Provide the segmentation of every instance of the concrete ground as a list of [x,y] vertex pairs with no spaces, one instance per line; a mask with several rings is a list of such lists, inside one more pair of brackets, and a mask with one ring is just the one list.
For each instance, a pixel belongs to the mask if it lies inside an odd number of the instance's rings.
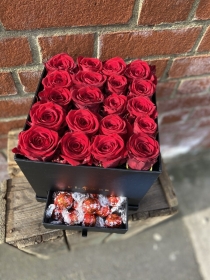
[[[57,279],[62,280],[70,279],[75,280],[85,280],[100,279],[105,280],[118,279],[125,280],[129,279],[150,280],[210,280],[210,274],[210,193],[209,189],[210,177],[209,167],[210,165],[210,150],[192,154],[188,154],[169,161],[166,165],[169,173],[173,182],[179,203],[179,214],[165,222],[151,228],[127,240],[96,246],[78,249],[77,251],[55,256],[48,260],[39,259],[23,253],[6,245],[0,245],[0,280],[30,280],[34,279],[45,280]],[[0,177],[5,172],[0,171]],[[2,162],[5,160],[0,158]]]

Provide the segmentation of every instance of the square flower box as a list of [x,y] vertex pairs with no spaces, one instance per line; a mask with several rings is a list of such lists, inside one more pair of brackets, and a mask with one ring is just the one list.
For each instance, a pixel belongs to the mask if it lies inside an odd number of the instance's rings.
[[[161,161],[159,156],[151,171],[143,171],[127,169],[125,167],[109,168],[105,168],[93,166],[72,166],[68,164],[65,164],[50,162],[32,161],[16,153],[15,160],[36,193],[37,200],[46,200],[48,191],[51,190],[57,190],[62,191],[67,190],[72,192],[77,191],[85,193],[89,193],[89,192],[98,194],[124,196],[132,200],[141,200],[158,177],[161,172]],[[38,93],[43,90],[42,80],[46,75],[46,69],[44,69],[36,92],[33,100],[32,105],[36,102]],[[29,126],[27,123],[30,119],[29,114],[23,130],[27,130]],[[152,100],[154,104],[156,104],[155,93]],[[159,138],[157,134],[157,139],[159,142]]]

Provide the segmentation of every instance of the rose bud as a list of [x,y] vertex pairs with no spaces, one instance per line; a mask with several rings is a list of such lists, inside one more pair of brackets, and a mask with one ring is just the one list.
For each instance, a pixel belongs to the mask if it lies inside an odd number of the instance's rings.
[[18,136],[18,146],[15,148],[13,148],[12,152],[18,154],[22,155],[28,158],[28,159],[35,160],[46,161],[51,159],[55,152],[58,144],[59,138],[58,134],[56,131],[43,127],[35,125],[32,126],[32,127],[25,131],[20,132]]
[[59,87],[70,88],[68,87],[72,86],[72,76],[66,71],[60,70],[56,70],[53,72],[48,73],[46,77],[42,80],[42,83],[44,87],[44,89],[49,88],[55,87]]
[[155,84],[150,81],[151,80],[135,79],[135,81],[134,79],[129,87],[129,91],[130,90],[129,96],[141,96],[148,97],[150,100],[154,93],[156,88]]
[[109,215],[108,215],[105,221],[105,226],[112,228],[120,227],[122,223],[122,218],[117,214],[111,214]]
[[112,196],[108,197],[108,198],[110,206],[114,207],[115,206],[119,205],[120,201],[120,197]]
[[148,99],[149,98],[138,96],[140,97],[136,97],[129,99],[127,105],[127,109],[128,111],[132,117],[136,117],[140,116],[147,115],[151,117],[152,117],[155,111],[156,111],[156,107],[154,103]]
[[63,216],[64,223],[68,225],[72,225],[79,224],[81,222],[79,218],[79,214],[78,211],[74,210],[70,210],[68,213],[68,211],[64,211],[62,212]]
[[84,200],[82,204],[82,209],[84,213],[95,214],[100,208],[100,204],[98,200],[99,199],[93,198],[88,198]]
[[134,125],[133,132],[136,134],[144,133],[150,136],[151,137],[155,137],[157,130],[157,125],[153,119],[147,116],[143,116],[141,117],[137,117],[134,122]]
[[84,215],[84,219],[82,225],[85,226],[94,226],[96,222],[96,218],[95,215],[87,213]]
[[124,141],[119,135],[115,134],[110,134],[112,135],[96,135],[92,144],[91,148],[91,152],[93,157],[93,161],[96,166],[102,166],[105,168],[112,167],[116,167],[124,163],[125,162],[126,154],[126,150],[124,145]]
[[156,84],[157,80],[155,75],[154,74],[154,67],[150,67],[147,62],[139,59],[140,60],[136,60],[127,65],[125,72],[125,76],[129,78],[131,81],[136,78],[141,79],[152,80],[150,81]]
[[101,217],[105,217],[109,215],[111,212],[109,206],[103,206],[105,207],[101,207],[96,213],[97,215]]
[[107,87],[107,92],[110,94],[115,93],[119,95],[124,94],[126,93],[127,85],[127,80],[125,76],[123,76],[114,74],[108,77],[107,84],[106,89]]
[[87,85],[92,86],[99,87],[97,88],[102,88],[104,84],[106,81],[106,76],[101,74],[97,72],[89,71],[79,71],[74,77],[74,83],[76,87],[87,86]]
[[71,101],[71,95],[70,91],[66,88],[60,87],[56,87],[54,88],[47,88],[44,90],[38,93],[38,97],[39,97],[41,101],[48,102],[48,101],[53,102],[65,108],[68,106]]
[[77,88],[72,90],[71,92],[72,96],[72,100],[73,100],[76,107],[80,109],[88,109],[93,112],[97,112],[99,109],[100,105],[103,101],[104,100],[104,96],[99,88],[91,86],[84,86],[86,87]]
[[119,135],[123,138],[127,133],[127,127],[126,123],[121,117],[116,114],[112,114],[114,115],[108,115],[103,118],[100,123],[100,133],[106,135],[115,134],[115,133]]
[[102,67],[102,63],[99,59],[95,58],[83,57],[81,56],[77,58],[78,65],[80,70],[85,71],[90,71],[97,72],[101,71]]
[[59,192],[54,199],[54,202],[55,206],[61,209],[65,209],[63,208],[70,209],[72,207],[73,203],[73,199],[71,194],[67,192]]
[[121,115],[125,114],[126,110],[127,101],[127,97],[123,95],[118,95],[114,93],[113,94],[107,97],[104,101],[104,111],[108,114],[116,114],[121,116]]
[[84,164],[89,164],[91,160],[90,146],[90,142],[88,138],[84,133],[80,132],[67,132],[62,138],[60,142],[61,156],[63,158],[70,164],[73,166],[76,166]]
[[82,132],[86,134],[91,137],[92,135],[96,134],[99,128],[99,124],[98,117],[90,111],[85,109],[81,109],[77,110],[70,110],[67,116],[66,117],[66,121],[68,126],[71,131],[76,132]]
[[73,70],[75,67],[76,66],[74,61],[72,57],[65,53],[61,53],[54,56],[45,63],[45,66],[48,72],[52,72],[56,70],[64,70],[70,73],[74,71]]
[[118,57],[114,57],[110,59],[105,61],[103,64],[103,68],[102,71],[105,75],[109,76],[115,74],[119,74],[117,75],[123,74],[126,68],[126,64],[122,58]]
[[129,168],[139,170],[149,170],[157,160],[158,157],[160,152],[158,142],[153,138],[152,138],[145,134],[133,134],[130,138],[127,144],[128,156],[127,164]]
[[38,125],[57,131],[64,127],[66,125],[65,118],[66,118],[64,110],[62,107],[52,102],[44,102],[44,104],[41,100],[40,102],[36,102],[32,107],[30,111],[30,114],[31,122],[28,123],[32,126],[34,125]]

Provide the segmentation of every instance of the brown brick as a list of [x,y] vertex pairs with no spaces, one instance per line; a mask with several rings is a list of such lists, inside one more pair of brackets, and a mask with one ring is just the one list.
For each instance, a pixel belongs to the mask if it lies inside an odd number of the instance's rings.
[[179,110],[171,112],[168,114],[163,116],[161,121],[161,125],[164,124],[168,124],[176,122],[185,121],[189,115],[190,110]]
[[43,60],[44,61],[45,61],[54,55],[60,53],[64,52],[69,54],[70,55],[75,59],[79,56],[93,56],[94,36],[93,34],[78,34],[76,35],[55,36],[51,37],[42,37],[38,38],[41,49]]
[[5,135],[1,135],[0,138],[0,149],[4,149],[7,148],[8,135],[6,133]]
[[0,67],[9,67],[13,66],[26,65],[31,63],[32,61],[32,57],[30,47],[27,38],[21,37],[19,38],[14,38],[0,39]]
[[153,25],[163,23],[168,23],[186,20],[194,2],[194,0],[177,1],[165,0],[164,1],[160,0],[144,0],[139,20],[139,25]]
[[113,33],[102,35],[100,39],[101,41],[101,59],[107,59],[116,56],[120,56],[126,59],[136,58],[144,56],[157,55],[163,55],[183,53],[187,52],[191,50],[200,32],[201,28],[197,27],[198,28],[187,28],[168,30],[155,30],[132,32]]
[[181,77],[199,75],[206,74],[210,73],[210,56],[204,55],[202,56],[197,56],[191,57],[179,58],[175,59],[169,72],[169,76],[172,77]]
[[18,5],[12,0],[2,0],[1,3],[0,16],[2,23],[7,30],[25,30],[43,28],[56,27],[79,26],[95,25],[122,24],[127,23],[130,19],[132,15],[134,0],[116,0],[96,1],[82,0],[78,1],[70,0],[61,1],[53,0],[41,0],[31,1],[19,0]]
[[25,92],[30,93],[32,93],[36,91],[40,78],[42,71],[27,71],[23,72],[20,72],[18,73],[22,84],[23,84],[23,88]]
[[177,82],[175,81],[168,81],[166,82],[161,82],[157,84],[157,88],[156,92],[157,96],[157,99],[161,98],[165,98],[170,97],[175,87]]
[[159,127],[160,133],[160,135],[161,139],[163,134],[164,134],[176,133],[182,132],[183,134],[186,131],[193,131],[195,128],[195,120],[191,120],[191,119],[184,122],[182,121],[173,123],[165,124],[161,124]]
[[206,106],[203,107],[194,109],[194,110],[191,115],[190,118],[193,119],[209,118],[210,116],[210,107],[208,106],[204,107]]
[[205,77],[196,79],[192,79],[183,81],[179,86],[177,92],[177,94],[188,94],[201,93],[209,89],[210,87],[210,75],[209,77]]
[[5,118],[9,117],[20,116],[28,114],[30,107],[30,106],[32,102],[32,98],[28,98],[30,97],[26,98],[20,98],[5,100],[0,100],[0,119],[1,117]]
[[0,73],[0,96],[5,95],[13,95],[17,93],[17,91],[12,77],[11,73]]
[[210,19],[210,1],[208,0],[200,0],[200,2],[196,12],[196,18],[199,19]]
[[198,48],[198,51],[202,52],[203,51],[210,51],[210,27],[207,28],[209,29],[207,29],[203,38]]
[[149,60],[149,61],[147,60],[148,63],[152,65],[156,65],[156,75],[159,79],[163,74],[167,65],[167,63],[169,59],[160,59],[158,60]]
[[26,121],[26,118],[19,120],[12,120],[4,121],[0,121],[0,134],[4,134],[8,133],[11,129],[18,128],[23,128],[24,125]]

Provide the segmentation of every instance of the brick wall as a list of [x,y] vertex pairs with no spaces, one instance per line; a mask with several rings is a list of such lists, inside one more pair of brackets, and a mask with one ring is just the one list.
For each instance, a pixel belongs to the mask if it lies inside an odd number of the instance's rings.
[[193,148],[210,147],[210,108],[209,104],[210,98],[210,0],[96,0],[92,1],[86,0],[75,1],[71,0],[59,1],[49,0],[26,1],[2,0],[0,14],[0,148],[5,146],[7,133],[10,129],[23,126],[34,93],[45,61],[57,53],[66,52],[75,58],[79,55],[97,57],[103,60],[117,55],[122,57],[128,62],[134,59],[141,58],[157,66],[157,73],[159,80],[157,93],[162,151],[165,156],[187,151]]

